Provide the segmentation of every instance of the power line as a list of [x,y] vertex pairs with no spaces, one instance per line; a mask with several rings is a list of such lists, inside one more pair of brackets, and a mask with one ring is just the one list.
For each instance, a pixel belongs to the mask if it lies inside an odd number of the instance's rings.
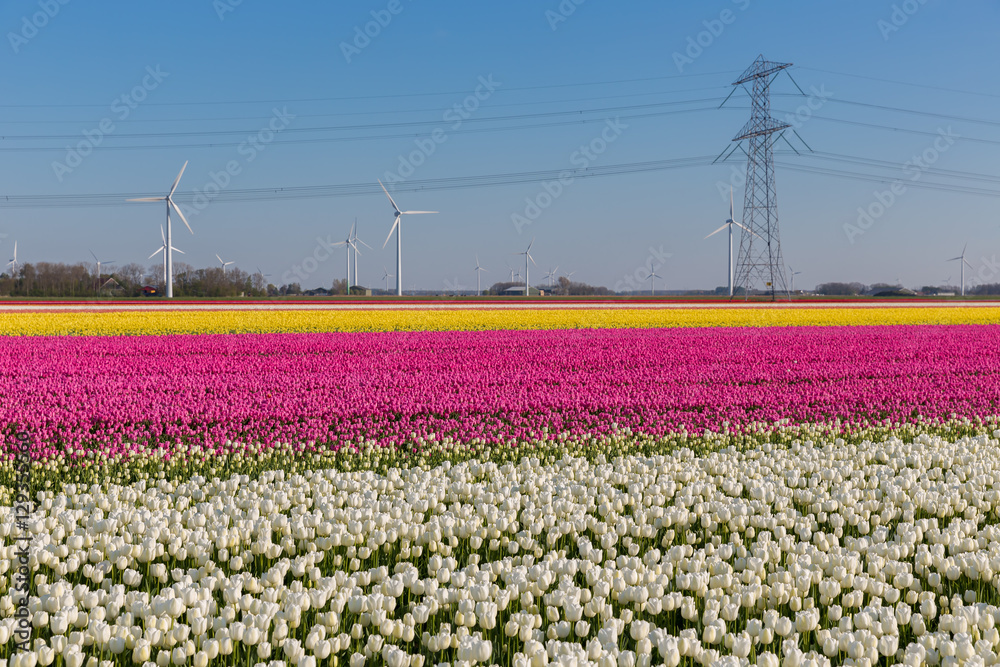
[[[662,160],[626,163],[577,169],[559,169],[415,180],[395,184],[395,192],[441,191],[537,183],[563,178],[584,179],[710,166],[715,156],[708,155]],[[235,189],[221,191],[212,202],[229,203],[365,196],[381,194],[378,184],[367,183]],[[114,207],[127,205],[126,199],[147,196],[149,192],[53,195],[13,195],[0,197],[0,208]],[[846,171],[782,161],[780,165],[787,170],[880,183],[903,181],[910,187],[989,196],[1000,196],[1000,190],[931,182],[924,179],[915,181],[889,176]],[[892,164],[883,161],[860,157],[821,153],[816,156],[820,159],[850,161],[882,167]],[[970,177],[985,180],[992,178],[986,175],[927,169],[925,176]],[[198,192],[179,192],[174,197],[180,204],[191,205]],[[784,157],[793,155],[790,151],[775,153]]]
[[[552,100],[543,100],[530,102],[496,103],[489,103],[489,109],[503,108],[539,106],[558,104],[644,97],[692,92],[701,92],[709,90],[726,90],[729,86],[708,86],[667,91],[659,91],[597,96]],[[436,106],[413,109],[402,109],[359,111],[315,114],[296,114],[296,118],[332,118],[352,116],[397,115],[415,113],[441,113],[449,111],[451,107]],[[259,114],[251,116],[220,116],[205,118],[159,118],[127,119],[127,124],[171,123],[190,122],[226,122],[246,120],[258,121],[262,118]],[[94,122],[92,118],[84,120],[0,120],[0,125],[49,124],[65,124],[86,125]]]
[[[533,183],[559,179],[581,179],[709,165],[714,156],[698,156],[682,158],[571,169],[562,168],[549,170],[413,180],[396,184],[394,190],[400,192],[435,191]],[[338,197],[381,194],[381,190],[377,183],[361,183],[333,185],[234,189],[222,191],[212,202],[237,202]],[[127,193],[57,195],[15,195],[0,197],[0,208],[45,208],[111,206],[126,205],[126,199],[147,196],[149,192]],[[191,205],[198,192],[179,192],[173,197],[178,203]]]
[[922,84],[902,81],[841,72],[816,68],[799,66],[794,69],[811,71],[873,81],[940,91],[994,98],[1000,98],[1000,95],[979,91],[974,91],[943,87],[926,84]]
[[[477,124],[493,122],[504,122],[540,118],[550,118],[600,113],[606,114],[700,103],[716,103],[722,98],[718,97],[600,108],[530,113],[501,116],[489,116],[468,118],[462,122]],[[297,128],[293,127],[282,130],[282,134],[292,134],[312,132],[341,132],[393,128],[441,126],[442,120],[407,121],[354,125],[328,126]],[[246,128],[237,130],[215,130],[180,132],[116,133],[104,137],[109,140],[117,140],[183,137],[224,136],[243,136],[256,134],[261,128],[250,129]],[[80,133],[69,135],[7,135],[0,137],[0,141],[72,140],[80,138]]]
[[[277,104],[394,99],[401,98],[428,97],[451,95],[470,95],[470,89],[463,90],[396,94],[388,95],[353,96],[317,98],[219,101],[184,102],[143,102],[144,107],[160,107],[265,104]],[[731,74],[733,72],[721,71],[689,74],[590,82],[551,84],[532,86],[510,87],[499,86],[495,92],[510,92],[610,85],[618,85],[632,83],[643,83],[666,80]],[[0,106],[1,108],[107,108],[108,104],[10,104]]]
[[[302,144],[331,143],[393,139],[408,139],[426,137],[424,133],[417,133],[372,135],[339,137],[320,137],[304,139],[281,139],[270,142],[267,146],[278,146]],[[449,136],[456,134],[473,134],[499,132],[600,123],[607,122],[605,117],[591,118],[485,128],[472,128],[449,132]],[[102,145],[99,151],[125,151],[140,150],[234,148],[240,146],[242,142],[226,143],[157,144],[151,145],[111,146]],[[617,115],[616,119],[631,120],[697,112],[713,112],[717,110],[715,106],[684,109],[635,114]],[[0,152],[51,152],[66,153],[68,149],[64,147],[1,147]],[[731,107],[737,109],[741,107]]]

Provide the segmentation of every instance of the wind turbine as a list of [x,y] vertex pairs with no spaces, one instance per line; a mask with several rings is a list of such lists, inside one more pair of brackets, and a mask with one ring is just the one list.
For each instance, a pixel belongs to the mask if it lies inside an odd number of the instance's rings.
[[731,197],[730,216],[722,226],[705,237],[705,240],[728,227],[729,235],[729,252],[728,275],[728,288],[729,296],[732,297],[734,289],[733,282],[733,227],[734,225],[749,233],[754,233],[734,219],[733,204],[733,192],[731,186]]
[[966,283],[965,278],[965,267],[973,268],[971,264],[965,259],[965,255],[967,247],[967,243],[963,248],[963,250],[960,256],[946,260],[949,261],[960,261],[961,269],[961,296],[965,297],[965,287]]
[[[162,224],[161,227],[161,235],[162,243],[161,247],[146,259],[151,259],[162,251],[164,253],[163,260],[163,273],[164,287],[167,282],[167,246],[166,239]],[[184,252],[176,248],[172,248],[170,250],[185,254]]]
[[510,277],[509,282],[513,283],[515,278],[515,272],[514,268],[509,265],[509,263],[505,263],[505,264],[510,271]]
[[167,298],[173,298],[172,233],[170,213],[172,207],[193,235],[193,231],[181,210],[173,201],[172,197],[186,168],[188,162],[186,161],[177,176],[168,194],[164,197],[131,199],[126,201],[137,202],[158,202],[162,201],[166,203],[166,236],[164,244],[166,248],[166,267],[167,276],[165,288]]
[[481,283],[481,272],[488,271],[482,267],[481,267],[478,259],[478,255],[476,255],[476,265],[475,270],[477,274],[477,296],[482,296]]
[[530,249],[532,246],[534,241],[534,237],[525,252],[519,253],[514,253],[517,255],[524,255],[526,259],[525,260],[526,271],[525,278],[525,296],[530,296],[530,267],[529,263],[536,263],[530,253]]
[[401,211],[379,179],[379,183],[392,205],[394,210],[394,221],[383,247],[384,248],[387,244],[394,230],[397,236],[397,272],[396,276],[397,290],[397,296],[402,296],[402,276],[401,243],[401,216],[409,214],[429,214],[438,213],[438,211]]
[[217,259],[219,260],[222,267],[223,273],[225,274],[227,265],[228,266],[234,263],[234,261],[225,262],[217,253],[216,255]]
[[109,265],[115,263],[113,260],[109,261],[103,261],[99,260],[92,250],[89,250],[90,253],[95,260],[97,267],[97,274],[98,286],[100,285],[101,271],[101,264]]
[[551,269],[545,277],[548,279],[548,285],[551,292],[552,286],[552,281],[555,276],[557,271],[559,267],[557,266],[553,269]]
[[12,279],[16,277],[17,268],[18,264],[17,257],[17,242],[15,239],[13,252],[13,256],[6,265],[11,267],[11,271]]
[[359,251],[356,244],[360,243],[370,249],[374,249],[358,237],[356,229],[357,227],[357,221],[355,218],[355,223],[352,229],[352,234],[349,240],[354,251],[354,284],[358,286],[358,259]]
[[655,296],[654,278],[663,278],[657,274],[653,271],[650,272],[651,288],[651,296]]
[[384,272],[383,279],[385,280],[386,284],[385,290],[388,295],[389,289],[389,278],[394,277],[393,275],[388,273],[387,269],[384,265]]
[[802,273],[801,271],[796,272],[793,268],[789,266],[790,278],[790,289],[793,294],[794,292],[794,276],[798,275]]

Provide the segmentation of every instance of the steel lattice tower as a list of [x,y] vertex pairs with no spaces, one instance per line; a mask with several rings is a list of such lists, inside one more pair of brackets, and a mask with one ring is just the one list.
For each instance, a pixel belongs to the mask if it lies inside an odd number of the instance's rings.
[[791,126],[770,117],[769,87],[777,73],[793,64],[766,61],[761,54],[733,85],[742,85],[752,81],[751,106],[751,119],[732,141],[737,142],[748,140],[746,182],[742,224],[749,230],[741,233],[734,283],[736,289],[743,288],[746,296],[759,286],[775,300],[779,293],[788,294],[783,260],[780,246],[774,168],[773,145],[776,140],[775,133]]

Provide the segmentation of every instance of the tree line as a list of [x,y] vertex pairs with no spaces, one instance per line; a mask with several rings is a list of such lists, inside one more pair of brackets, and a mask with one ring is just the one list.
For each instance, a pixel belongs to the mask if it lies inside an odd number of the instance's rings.
[[[75,298],[108,296],[129,297],[142,296],[145,285],[163,290],[162,264],[145,267],[134,262],[99,274],[85,263],[72,264],[39,262],[22,264],[15,272],[10,269],[0,275],[0,296],[23,297],[64,297]],[[267,283],[262,274],[250,274],[239,269],[204,268],[198,269],[179,261],[174,266],[174,296],[202,297],[275,296],[283,294],[295,294],[301,291],[297,284],[278,287]]]

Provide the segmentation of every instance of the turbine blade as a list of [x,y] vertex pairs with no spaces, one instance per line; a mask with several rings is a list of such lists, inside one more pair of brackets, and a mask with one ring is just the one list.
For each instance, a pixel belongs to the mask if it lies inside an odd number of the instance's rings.
[[181,254],[185,254],[184,252],[172,246],[171,245],[171,250],[177,252]]
[[151,259],[158,254],[164,250],[164,247],[162,247],[148,257],[147,259]]
[[189,231],[193,236],[193,231],[190,226],[186,218],[180,208],[170,199],[168,199],[169,205],[173,207],[180,217]]
[[92,251],[88,249],[90,253],[95,260],[96,262],[100,262],[100,260],[98,260],[96,256]]
[[729,223],[726,223],[705,237],[705,239],[707,239],[719,232],[722,231],[728,227]]
[[217,254],[215,255],[220,262],[221,264],[223,261],[219,255]]
[[167,199],[166,197],[156,197],[154,198],[142,198],[128,199],[125,201],[132,202],[156,202],[163,201]]
[[372,247],[358,237],[355,237],[355,241],[360,243],[366,247],[370,249],[374,249]]
[[[399,218],[397,215],[384,244],[383,245],[383,250],[387,244],[393,233],[396,229],[399,223]],[[384,190],[384,185],[383,188]]]
[[385,193],[389,199],[395,211],[399,214],[400,210],[391,196],[388,192],[384,185],[380,180],[377,180]]
[[170,196],[171,198],[174,193],[188,164],[187,160],[182,167],[176,178],[168,195],[168,199]]
[[161,233],[161,238],[164,245],[165,247],[166,243],[164,229],[162,225],[160,225]]
[[401,214],[434,214],[439,213],[439,211],[402,211]]

